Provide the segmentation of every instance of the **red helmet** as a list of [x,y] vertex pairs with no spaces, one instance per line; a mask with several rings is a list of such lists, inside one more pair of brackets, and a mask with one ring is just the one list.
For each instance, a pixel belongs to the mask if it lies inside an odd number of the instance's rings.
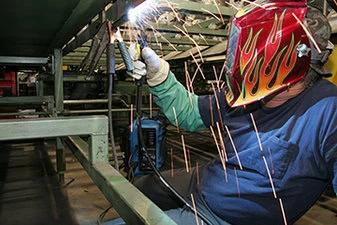
[[241,10],[232,18],[227,50],[226,73],[227,73],[226,80],[227,88],[226,97],[228,104],[232,107],[242,106],[260,100],[273,93],[302,79],[309,68],[310,60],[310,45],[306,32],[299,21],[304,21],[307,9],[307,5],[306,1],[259,0],[250,4]]

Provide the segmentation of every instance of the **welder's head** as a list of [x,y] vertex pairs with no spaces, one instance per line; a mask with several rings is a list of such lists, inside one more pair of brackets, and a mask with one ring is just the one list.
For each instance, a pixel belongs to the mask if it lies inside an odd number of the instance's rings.
[[[227,86],[226,98],[228,103],[231,107],[235,107],[249,104],[262,99],[304,78],[311,64],[315,64],[312,67],[320,73],[326,73],[322,66],[328,56],[325,56],[331,32],[331,28],[327,20],[319,10],[307,6],[307,1],[267,0],[259,0],[248,5],[241,10],[232,18],[227,50],[226,69],[226,88]],[[308,35],[313,35],[315,42],[313,43]]]

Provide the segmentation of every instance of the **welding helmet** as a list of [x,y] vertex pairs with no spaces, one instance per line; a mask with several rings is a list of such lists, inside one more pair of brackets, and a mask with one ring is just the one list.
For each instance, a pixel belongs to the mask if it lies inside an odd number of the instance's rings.
[[302,79],[305,75],[309,68],[311,56],[310,45],[308,35],[302,25],[306,26],[304,21],[308,7],[306,1],[258,0],[248,5],[236,13],[236,14],[231,20],[230,32],[228,40],[226,64],[226,99],[229,106],[234,107],[246,105],[264,98]]

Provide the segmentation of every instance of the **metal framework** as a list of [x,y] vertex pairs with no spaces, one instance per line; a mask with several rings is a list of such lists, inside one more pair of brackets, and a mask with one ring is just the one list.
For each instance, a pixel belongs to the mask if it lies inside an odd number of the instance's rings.
[[[106,116],[86,116],[82,117],[69,117],[11,120],[4,120],[0,121],[0,141],[41,138],[70,136],[69,139],[72,144],[71,149],[84,168],[109,201],[128,224],[137,225],[144,225],[142,224],[155,225],[163,224],[172,225],[176,224],[170,218],[130,183],[117,171],[109,164],[108,157],[108,121]],[[89,142],[87,143],[77,136],[73,135],[89,135]],[[63,157],[61,152],[60,157]]]

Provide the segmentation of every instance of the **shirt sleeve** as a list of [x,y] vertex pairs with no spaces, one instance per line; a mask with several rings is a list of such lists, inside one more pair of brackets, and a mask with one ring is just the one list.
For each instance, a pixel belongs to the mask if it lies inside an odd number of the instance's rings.
[[182,129],[189,131],[200,131],[206,128],[204,124],[199,111],[199,107],[198,96],[187,91],[185,87],[181,83],[177,81],[173,73],[171,71],[169,75],[165,82],[157,86],[150,88],[150,91],[153,95],[155,103],[160,107],[162,111],[168,119],[173,125],[177,126]]
[[337,98],[335,97],[326,103],[326,106],[321,108],[325,113],[325,117],[321,122],[321,126],[325,128],[321,133],[322,143],[322,154],[324,157],[328,167],[329,173],[332,177],[332,183],[335,193],[337,193],[337,112]]

